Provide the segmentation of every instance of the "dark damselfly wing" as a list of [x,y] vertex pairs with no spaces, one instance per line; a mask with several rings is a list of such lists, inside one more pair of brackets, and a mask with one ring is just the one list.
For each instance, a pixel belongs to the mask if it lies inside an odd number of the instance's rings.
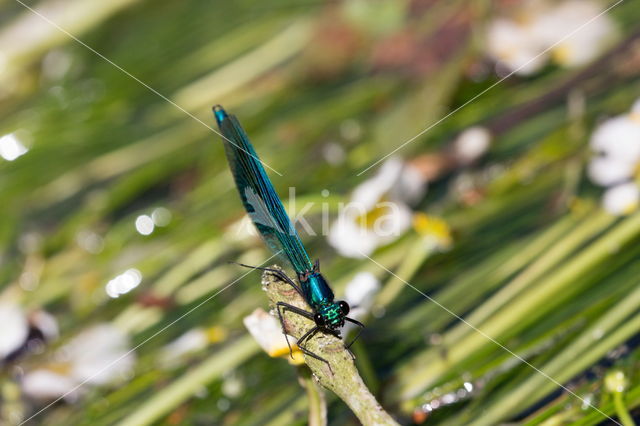
[[314,268],[293,224],[288,216],[251,143],[235,116],[229,115],[221,107],[216,106],[213,111],[222,134],[225,151],[240,196],[246,210],[260,234],[270,248],[275,253],[281,252],[282,257],[289,261],[295,271],[301,274]]

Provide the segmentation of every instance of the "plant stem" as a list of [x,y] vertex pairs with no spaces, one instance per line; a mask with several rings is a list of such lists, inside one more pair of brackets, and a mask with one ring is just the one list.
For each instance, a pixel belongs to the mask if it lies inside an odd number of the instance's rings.
[[[315,379],[323,386],[332,391],[345,402],[358,418],[363,425],[394,425],[398,424],[389,414],[385,412],[366,386],[357,371],[352,355],[345,347],[341,339],[326,333],[318,332],[311,338],[305,341],[305,348],[327,360],[329,364],[305,355],[305,361],[311,370]],[[265,272],[262,277],[263,286],[273,306],[278,302],[287,303],[307,311],[312,311],[299,294],[288,284],[269,272]],[[284,326],[288,335],[298,338],[315,326],[314,322],[300,315],[289,312],[284,312]],[[282,270],[274,264],[272,268]]]
[[323,426],[327,424],[327,413],[326,400],[324,391],[313,378],[310,371],[306,366],[298,367],[298,376],[300,385],[305,389],[309,404],[309,426]]
[[631,417],[625,405],[622,392],[615,392],[613,395],[615,408],[619,419],[624,426],[635,426],[635,423]]

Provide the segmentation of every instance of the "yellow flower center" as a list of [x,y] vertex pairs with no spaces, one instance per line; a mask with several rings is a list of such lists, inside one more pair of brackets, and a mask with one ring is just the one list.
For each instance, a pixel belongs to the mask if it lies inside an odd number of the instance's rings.
[[518,25],[522,27],[526,27],[531,25],[534,21],[534,17],[532,13],[531,12],[527,10],[528,11],[521,11],[514,16],[514,22]]
[[297,346],[293,347],[292,348],[292,353],[293,359],[287,355],[288,362],[293,365],[302,365],[304,362],[304,358],[303,353],[299,350]]
[[625,206],[621,213],[624,215],[628,215],[636,211],[638,207],[638,202],[636,201],[634,201]]
[[515,57],[515,56],[518,52],[518,49],[514,47],[510,48],[502,48],[498,53],[498,58],[506,62]]
[[413,216],[413,226],[417,233],[428,239],[434,241],[439,248],[445,249],[450,247],[452,243],[452,239],[450,227],[443,219],[428,215],[424,213],[418,212]]
[[566,44],[562,44],[553,49],[552,53],[552,57],[555,62],[561,65],[566,65],[570,60],[572,53],[572,49]]
[[217,343],[222,341],[226,339],[227,335],[227,331],[223,327],[217,326],[212,326],[206,330],[207,340],[211,343]]
[[386,215],[391,213],[391,208],[385,201],[384,196],[377,205],[372,209],[368,211],[357,217],[356,216],[355,222],[361,227],[369,229],[373,229],[374,226],[377,220]]
[[293,358],[289,357],[289,349],[286,345],[275,348],[268,352],[268,355],[275,358],[287,358],[290,364],[295,365],[300,365],[304,363],[304,358],[303,354],[300,350],[296,344],[291,344],[291,354]]
[[45,368],[55,373],[62,375],[67,375],[70,373],[71,369],[71,364],[66,362],[59,362],[61,363],[56,363],[48,364]]
[[629,114],[629,119],[635,123],[638,124],[640,124],[640,112],[636,111],[634,111]]

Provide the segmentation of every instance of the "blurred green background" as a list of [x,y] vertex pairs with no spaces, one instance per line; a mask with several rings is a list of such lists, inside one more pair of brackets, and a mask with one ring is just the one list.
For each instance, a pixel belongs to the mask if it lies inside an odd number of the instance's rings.
[[[313,203],[305,218],[319,228],[324,207],[333,215],[358,185],[375,177],[383,163],[361,172],[425,129],[429,129],[394,154],[428,190],[410,203],[412,222],[399,237],[378,244],[370,256],[394,274],[365,258],[344,256],[321,234],[302,237],[311,256],[319,258],[339,297],[357,273],[369,272],[382,284],[370,309],[361,319],[368,325],[354,349],[363,378],[387,410],[403,424],[612,424],[605,414],[628,426],[640,412],[639,348],[640,309],[639,265],[640,215],[633,213],[639,161],[630,155],[629,194],[620,211],[607,207],[606,192],[588,171],[593,158],[593,133],[612,117],[626,117],[627,130],[612,137],[639,141],[632,105],[640,93],[640,10],[635,2],[454,1],[404,0],[173,2],[75,0],[27,2],[0,0],[0,281],[1,424],[165,424],[282,425],[307,423],[308,401],[297,380],[296,368],[261,351],[241,322],[257,307],[269,308],[255,272],[235,282],[246,271],[227,262],[232,260],[259,265],[271,256],[259,240],[236,231],[244,215],[209,111],[216,102],[240,118],[262,159],[283,175],[268,172],[287,206],[288,187],[296,187],[296,206]],[[346,405],[327,394],[329,424],[358,424]],[[463,136],[472,125],[483,129],[479,152],[467,154]],[[120,366],[101,381],[92,376],[120,357]],[[574,43],[555,44],[584,22]],[[552,8],[563,3],[577,24]],[[610,7],[604,16],[589,23],[589,15]],[[578,3],[592,7],[582,15],[574,10]],[[524,363],[488,337],[521,356]]]

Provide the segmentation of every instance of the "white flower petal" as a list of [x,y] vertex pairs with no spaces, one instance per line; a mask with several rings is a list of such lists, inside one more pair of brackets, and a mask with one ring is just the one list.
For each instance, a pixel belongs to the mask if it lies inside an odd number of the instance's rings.
[[453,144],[454,154],[462,164],[468,164],[473,162],[482,156],[489,148],[491,141],[491,135],[487,128],[477,126],[473,126],[463,131],[456,139]]
[[330,245],[336,249],[338,253],[343,256],[355,258],[361,258],[371,254],[378,245],[378,239],[376,235],[365,228],[358,225],[353,219],[344,216],[339,218],[332,224],[327,238]]
[[405,163],[396,184],[389,190],[389,199],[398,202],[412,204],[417,203],[424,195],[427,189],[427,182],[425,179],[423,174],[415,167]]
[[73,396],[69,393],[75,393],[74,387],[79,384],[70,377],[63,375],[44,369],[39,369],[25,374],[21,382],[23,392],[28,396],[35,399],[44,400],[52,400],[64,396]]
[[[586,0],[570,1],[560,1],[553,7],[547,8],[536,15],[532,24],[532,31],[539,40],[547,46],[551,46],[564,38],[568,40],[582,33],[599,32],[594,28],[609,18],[602,19],[592,19],[600,14],[602,6],[596,2]],[[585,22],[590,21],[589,25],[585,27]],[[585,28],[577,29],[584,26]]]
[[53,341],[59,337],[59,329],[57,321],[55,317],[47,312],[42,310],[37,311],[31,315],[31,321],[34,327],[41,331],[46,341]]
[[109,324],[101,324],[90,328],[77,336],[64,348],[64,352],[68,353],[72,367],[71,376],[78,380],[98,385],[105,384],[121,379],[130,373],[135,363],[135,356],[130,350],[129,341],[126,335],[117,328]]
[[591,160],[588,166],[588,174],[591,180],[595,183],[602,186],[608,186],[625,181],[632,177],[635,169],[635,164],[625,161],[621,161],[615,158],[599,156]]
[[386,201],[378,204],[387,211],[376,219],[372,227],[360,226],[350,214],[341,214],[337,220],[331,226],[328,237],[328,242],[343,256],[355,258],[361,258],[371,254],[377,247],[388,244],[400,237],[411,225],[412,219],[412,210],[403,204]]
[[613,20],[607,15],[598,16],[601,12],[603,7],[600,2],[585,0],[571,0],[556,2],[525,2],[517,14],[517,19],[500,18],[490,24],[487,35],[487,52],[517,74],[527,75],[539,70],[545,63],[549,56],[545,51],[552,48],[552,53],[557,62],[564,66],[578,66],[589,62],[599,55],[618,34]]
[[496,19],[489,27],[487,38],[487,45],[488,53],[504,65],[510,70],[522,75],[529,75],[537,71],[544,65],[549,55],[543,53],[544,47],[532,31],[534,28],[530,25],[517,23],[513,21],[505,19]]
[[374,177],[363,182],[354,189],[351,202],[356,204],[366,211],[371,210],[382,197],[395,185],[401,174],[403,167],[403,161],[396,157],[392,157],[385,161],[382,165]]
[[489,24],[486,41],[489,53],[498,59],[503,60],[512,55],[519,50],[537,50],[539,46],[537,41],[532,36],[530,25],[522,24],[516,22],[509,19],[499,18]]
[[631,119],[629,115],[610,118],[604,122],[596,129],[591,138],[590,142],[592,149],[607,156],[623,160],[629,162],[634,162],[640,160],[640,124]]
[[[358,320],[362,320],[372,308],[376,294],[380,291],[381,285],[377,278],[372,274],[368,272],[360,272],[348,283],[345,292],[345,301],[349,304],[350,308],[349,317]],[[342,331],[345,341],[350,339],[351,331],[357,327],[354,323],[347,322]]]
[[[588,32],[578,32],[568,39],[554,46],[553,51],[553,56],[557,63],[567,68],[577,67],[588,64],[598,57],[608,44],[607,39],[607,34],[602,34],[595,32]],[[601,28],[602,31],[609,32],[609,29]]]
[[411,209],[403,203],[397,202],[383,202],[379,203],[389,209],[389,212],[378,219],[374,225],[373,232],[377,235],[381,242],[381,245],[390,243],[400,237],[407,229],[411,227],[413,213]]
[[603,197],[603,207],[610,213],[616,215],[621,215],[628,214],[637,208],[640,197],[640,191],[638,187],[635,183],[631,182],[612,187],[606,190]]
[[22,346],[27,340],[29,328],[27,317],[21,308],[17,305],[7,302],[2,302],[0,305],[0,324],[2,324],[2,332],[0,332],[0,359],[5,357]]
[[[263,310],[258,308],[251,314],[243,319],[244,324],[250,333],[266,353],[272,356],[277,356],[289,353],[289,351],[286,339],[282,332],[282,328],[278,321],[274,317]],[[294,344],[297,340],[293,337],[289,337],[290,344]]]
[[378,279],[372,274],[368,272],[360,272],[348,283],[345,289],[345,296],[344,298],[351,307],[365,307],[365,309],[369,309],[373,301],[373,299],[381,287]]
[[524,45],[527,39],[524,29],[511,20],[499,18],[492,21],[488,27],[486,42],[489,52],[499,58],[504,55],[509,54],[513,50]]
[[190,353],[197,352],[204,349],[208,346],[208,339],[206,331],[201,328],[196,328],[188,331],[166,345],[162,348],[159,357],[161,364],[169,366],[177,364],[181,358]]
[[351,216],[356,216],[371,210],[385,197],[393,201],[405,203],[412,203],[418,200],[423,196],[426,189],[426,182],[419,170],[407,164],[397,157],[392,157],[385,161],[378,171],[375,176],[365,181],[356,187],[353,191],[350,204],[357,207],[356,213]]
[[[328,237],[328,242],[340,253],[345,256],[358,258],[371,254],[376,247],[391,242],[401,235],[411,225],[411,211],[405,203],[415,201],[422,197],[426,188],[426,183],[419,171],[408,165],[398,158],[393,157],[384,162],[375,176],[362,183],[354,190],[351,201],[341,209],[338,219],[332,224]],[[359,223],[369,221],[373,222],[362,226]]]
[[[606,15],[601,15],[603,5],[598,2],[583,0],[571,0],[560,2],[546,13],[540,15],[534,25],[536,34],[544,43],[546,47],[553,47],[555,57],[561,65],[570,67],[584,65],[597,57],[616,35],[616,29],[612,19]],[[589,21],[589,25],[584,24]]]
[[527,49],[523,49],[513,53],[510,57],[501,59],[500,62],[517,75],[526,76],[534,74],[544,67],[548,59],[548,55],[537,50]]

